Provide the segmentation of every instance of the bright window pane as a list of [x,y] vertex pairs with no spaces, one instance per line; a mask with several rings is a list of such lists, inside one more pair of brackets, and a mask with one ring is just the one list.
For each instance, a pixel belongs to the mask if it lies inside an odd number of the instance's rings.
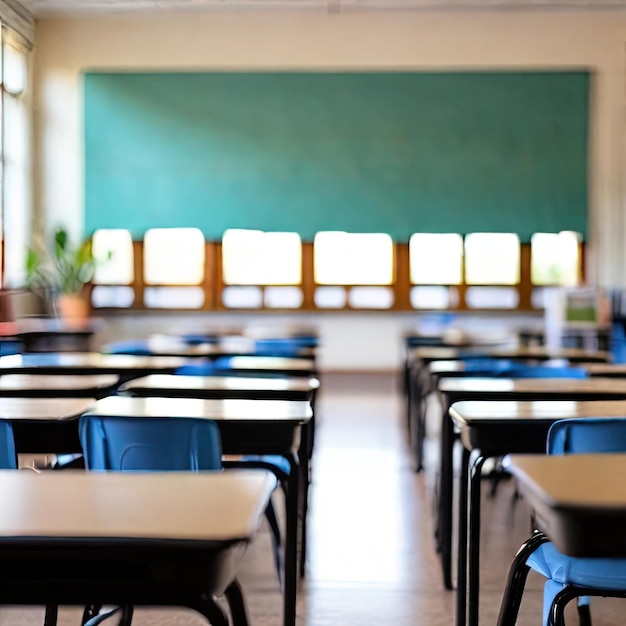
[[445,309],[457,306],[458,302],[458,290],[452,287],[438,286],[416,286],[411,289],[410,298],[412,307],[416,309]]
[[392,307],[394,302],[394,298],[393,289],[386,287],[355,287],[350,290],[348,300],[351,307],[356,309],[360,308],[379,309],[388,309]]
[[517,289],[506,287],[469,287],[466,292],[466,303],[469,308],[474,308],[479,309],[483,308],[504,309],[512,309],[517,307],[519,303],[519,295]]
[[323,309],[340,309],[345,307],[347,303],[347,297],[346,288],[330,286],[328,287],[320,287],[315,290],[314,299],[316,307]]
[[94,232],[92,239],[92,246],[96,264],[94,276],[94,284],[126,285],[132,283],[134,279],[133,260],[133,246],[130,232],[124,229],[102,229]]
[[144,237],[144,279],[147,284],[174,285],[195,285],[201,283],[204,278],[205,252],[205,242],[201,231],[194,228],[175,228],[171,229],[152,229],[147,231]]
[[110,286],[96,285],[91,292],[92,304],[95,308],[109,307],[114,308],[128,308],[134,303],[134,292],[131,286]]
[[579,242],[580,238],[578,234],[570,231],[564,231],[559,233],[535,233],[531,239],[531,279],[533,284],[545,285],[577,286],[580,281],[580,253]]
[[316,234],[314,241],[314,266],[315,282],[322,285],[388,285],[393,283],[394,277],[394,265],[393,242],[389,235],[380,233],[370,234],[359,234],[340,232],[321,232]]
[[201,287],[147,287],[144,292],[144,302],[146,307],[151,308],[169,308],[196,309],[201,307],[204,302],[204,293]]
[[302,291],[299,287],[281,286],[270,286],[265,289],[265,306],[268,308],[279,308],[296,309],[301,307],[303,302],[303,295]]
[[222,299],[223,305],[227,308],[261,308],[263,304],[263,291],[259,287],[249,286],[232,286],[224,288],[222,292]]
[[4,272],[5,286],[14,287],[22,285],[24,281],[24,251],[31,234],[30,228],[31,202],[30,171],[30,134],[27,104],[24,98],[6,95],[2,100],[2,116],[4,136],[3,146],[4,154],[2,177],[3,183],[4,220],[3,227],[5,244],[4,257]]
[[520,279],[520,245],[518,235],[509,233],[473,233],[466,236],[465,243],[465,267],[467,284],[486,285],[509,285],[518,284]]
[[222,242],[223,279],[225,284],[234,285],[297,285],[301,283],[301,241],[298,233],[267,232],[251,230],[233,230],[225,231]]
[[5,90],[12,95],[18,95],[22,93],[26,90],[27,80],[27,54],[23,51],[18,49],[12,45],[8,44],[4,46],[3,55],[3,82]]
[[460,234],[445,234],[417,233],[411,236],[409,244],[411,284],[438,285],[454,285],[462,283],[463,240]]

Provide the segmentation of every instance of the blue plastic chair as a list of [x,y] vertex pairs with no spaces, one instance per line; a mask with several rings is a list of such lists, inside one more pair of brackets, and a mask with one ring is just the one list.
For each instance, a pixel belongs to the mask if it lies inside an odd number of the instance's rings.
[[[564,624],[563,613],[566,604],[574,597],[578,597],[578,608],[581,624],[591,624],[588,595],[626,597],[626,559],[595,559],[570,557],[561,554],[543,533],[536,533],[522,547],[516,556],[511,567],[498,622],[498,626],[510,626],[515,624],[528,571],[532,569],[547,578],[544,588],[543,624],[547,626]],[[626,418],[581,418],[556,421],[548,433],[547,454],[594,453],[626,453]]]
[[584,379],[589,377],[588,371],[581,367],[541,366],[518,365],[508,368],[502,368],[497,374],[498,377],[512,378],[549,378],[572,379]]
[[[128,471],[216,471],[222,469],[222,450],[219,429],[214,421],[200,418],[173,418],[169,419],[144,417],[136,418],[113,416],[82,416],[79,422],[79,435],[87,470]],[[88,626],[96,626],[116,613],[122,612],[121,624],[130,624],[132,619],[132,607],[119,607],[104,614],[99,614],[100,606],[86,607],[82,623]],[[232,612],[245,620],[245,607],[238,583],[234,581],[225,592]],[[270,501],[266,513],[271,526],[277,525],[273,508]],[[280,543],[275,548],[276,566],[281,574]]]
[[152,353],[149,348],[147,340],[138,340],[134,339],[132,340],[123,340],[111,343],[106,348],[106,353],[116,355],[150,356]]
[[14,437],[12,426],[10,422],[6,421],[0,421],[0,469],[18,469],[17,456],[15,448]]
[[196,418],[175,418],[171,419],[153,418],[107,417],[86,416],[80,418],[79,435],[87,470],[134,471],[197,471],[218,470],[222,469],[220,432],[214,421]]

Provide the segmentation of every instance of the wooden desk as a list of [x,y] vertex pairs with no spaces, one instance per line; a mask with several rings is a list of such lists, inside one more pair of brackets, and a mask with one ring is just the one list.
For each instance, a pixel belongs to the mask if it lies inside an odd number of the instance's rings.
[[174,357],[144,357],[128,355],[105,355],[98,353],[43,353],[35,354],[12,355],[0,357],[0,375],[9,374],[77,374],[81,375],[90,374],[117,374],[123,380],[155,373],[174,373],[178,368],[187,363],[185,359]]
[[[255,454],[281,455],[289,462],[290,470],[286,480],[286,519],[284,593],[284,626],[295,626],[296,596],[298,573],[298,518],[302,516],[302,539],[305,539],[306,502],[300,502],[300,485],[305,486],[303,474],[308,474],[308,467],[306,455],[299,454],[301,428],[310,421],[312,414],[310,403],[261,400],[212,400],[185,398],[164,398],[148,397],[138,398],[114,396],[98,401],[88,415],[133,417],[160,417],[164,418],[187,417],[214,419],[221,433],[223,453],[228,455]],[[303,496],[308,492],[303,488]]]
[[123,384],[119,389],[120,393],[141,397],[148,396],[215,399],[243,399],[305,401],[311,400],[313,394],[319,387],[319,381],[314,378],[261,378],[226,376],[152,375],[135,379]]
[[437,347],[415,348],[411,353],[412,360],[425,360],[429,362],[437,360],[455,360],[469,358],[498,358],[516,360],[535,360],[540,361],[560,359],[567,360],[571,363],[590,362],[605,363],[611,360],[611,353],[572,348],[563,348],[553,349],[542,346],[527,346],[515,348],[505,348],[472,346],[474,347],[455,348]]
[[74,398],[100,398],[114,393],[120,378],[114,374],[86,375],[71,375],[57,374],[53,375],[37,374],[9,374],[0,376],[0,397],[7,397]]
[[276,482],[271,474],[256,470],[203,473],[153,473],[45,472],[39,475],[31,472],[9,471],[0,472],[0,558],[10,574],[4,577],[0,592],[0,603],[16,605],[86,605],[91,604],[181,606],[196,610],[217,626],[225,626],[229,623],[212,598],[226,591],[233,580],[246,545],[254,536]]
[[305,358],[298,358],[263,356],[235,356],[230,359],[229,368],[233,370],[244,371],[253,374],[282,374],[292,376],[314,376],[316,372],[315,364],[309,359]]
[[602,558],[626,557],[626,536],[623,530],[626,523],[626,493],[624,486],[626,479],[626,454],[576,455],[534,456],[514,455],[509,458],[507,467],[519,481],[520,488],[535,512],[538,523],[561,553],[574,557]]
[[[223,357],[248,356],[257,356],[257,351],[254,340],[242,337],[223,339],[218,338],[214,341],[196,342],[191,343],[177,337],[159,336],[149,338],[140,342],[150,356],[174,356],[188,358],[201,357],[213,359]],[[310,362],[306,365],[311,366],[310,361],[315,355],[315,350],[308,348],[300,348],[297,356]],[[109,353],[115,347],[115,354],[124,354],[123,348],[121,350],[116,346],[112,344],[101,349],[103,353]],[[281,348],[276,348],[277,358],[281,353]],[[128,347],[129,354],[133,354],[133,347]],[[263,351],[263,356],[270,356],[267,352]]]
[[[556,349],[549,349],[544,346],[522,346],[515,348],[506,348],[494,346],[467,346],[463,347],[419,347],[408,351],[407,364],[407,418],[410,446],[415,455],[415,465],[417,472],[423,468],[424,413],[423,406],[423,398],[437,387],[432,380],[433,376],[432,372],[436,370],[435,380],[442,377],[445,370],[449,372],[449,377],[462,375],[462,371],[465,367],[462,363],[466,360],[481,358],[496,358],[522,362],[529,362],[562,359],[574,363],[606,363],[611,358],[609,353],[566,348]],[[454,362],[454,365],[434,367],[434,363],[439,361]]]
[[76,418],[93,407],[96,399],[84,398],[24,398],[0,397],[0,419],[7,420],[12,424],[17,452],[30,454],[65,453],[82,452],[78,437]]
[[608,401],[564,401],[509,401],[497,402],[481,401],[457,402],[450,407],[450,417],[459,430],[464,447],[459,495],[459,508],[457,606],[456,625],[461,626],[466,623],[466,580],[468,585],[469,624],[478,625],[480,557],[481,471],[486,458],[503,456],[510,453],[531,453],[544,454],[546,447],[546,439],[549,428],[556,420],[583,417],[626,417],[626,400]]
[[444,398],[442,418],[439,484],[439,500],[437,504],[437,536],[439,544],[445,585],[448,590],[452,588],[451,564],[452,548],[452,487],[453,480],[452,465],[453,447],[455,438],[453,423],[449,414],[449,407],[456,402],[474,400],[492,401],[515,400],[609,400],[626,399],[626,380],[597,378],[581,379],[515,379],[493,378],[445,378],[440,381],[439,390]]
[[239,455],[252,454],[258,455],[271,454],[292,456],[299,444],[301,427],[312,418],[310,403],[302,401],[232,399],[218,399],[112,396],[97,401],[87,414],[101,416],[144,417],[191,417],[215,420],[220,431],[223,453],[229,455]]

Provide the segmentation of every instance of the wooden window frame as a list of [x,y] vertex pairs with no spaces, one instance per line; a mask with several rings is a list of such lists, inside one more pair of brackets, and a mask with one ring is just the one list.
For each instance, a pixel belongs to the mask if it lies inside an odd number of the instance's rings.
[[[97,311],[107,314],[116,313],[149,311],[206,312],[264,312],[287,313],[311,312],[335,313],[344,311],[377,312],[405,312],[418,313],[427,312],[431,309],[416,309],[411,306],[410,296],[412,287],[429,285],[415,285],[411,283],[410,274],[409,243],[394,243],[394,264],[395,282],[390,285],[366,285],[373,287],[384,287],[392,289],[394,296],[393,305],[387,309],[354,308],[349,305],[349,293],[351,289],[365,285],[339,285],[347,291],[346,305],[341,308],[320,308],[315,306],[315,292],[317,288],[328,286],[315,284],[313,242],[302,242],[302,281],[300,285],[289,285],[302,288],[303,298],[302,306],[298,308],[234,308],[225,306],[222,299],[223,289],[229,286],[223,282],[221,242],[206,242],[204,280],[198,285],[183,285],[186,287],[201,286],[205,296],[203,305],[197,309],[154,308],[145,306],[144,295],[146,287],[177,287],[182,285],[145,284],[143,276],[143,241],[133,241],[134,281],[129,285],[134,291],[133,306],[126,308],[98,308]],[[467,307],[466,296],[468,287],[480,287],[484,285],[468,285],[463,274],[463,283],[456,285],[433,285],[458,289],[458,301],[457,306],[439,310],[452,312],[467,311],[495,311],[499,313],[534,312],[543,311],[532,306],[532,293],[535,288],[545,288],[551,285],[532,285],[531,280],[531,243],[520,243],[520,282],[516,285],[501,285],[517,290],[519,298],[518,307],[503,309],[479,309]],[[585,284],[585,243],[580,242],[580,264],[581,284]],[[260,289],[264,297],[266,287],[274,287],[278,285],[250,285]],[[123,286],[98,283],[103,286]],[[487,285],[494,288],[500,285]],[[242,288],[247,285],[235,285]]]

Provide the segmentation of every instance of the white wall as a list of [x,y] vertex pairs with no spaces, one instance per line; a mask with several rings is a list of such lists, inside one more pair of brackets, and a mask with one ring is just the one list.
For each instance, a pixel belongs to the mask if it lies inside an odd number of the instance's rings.
[[[229,312],[217,313],[161,314],[155,313],[140,316],[129,314],[112,316],[103,321],[96,339],[98,347],[106,343],[127,338],[146,337],[154,333],[172,333],[176,334],[242,328],[279,328],[288,326],[315,327],[321,340],[318,362],[321,371],[350,370],[372,370],[387,371],[399,369],[404,359],[404,334],[411,331],[434,332],[436,328],[436,316],[414,313],[386,313],[370,312],[333,314],[329,313],[286,314]],[[500,340],[515,339],[514,333],[521,329],[542,329],[542,318],[536,314],[477,315],[468,313],[453,320],[451,326],[469,334],[478,333]]]

